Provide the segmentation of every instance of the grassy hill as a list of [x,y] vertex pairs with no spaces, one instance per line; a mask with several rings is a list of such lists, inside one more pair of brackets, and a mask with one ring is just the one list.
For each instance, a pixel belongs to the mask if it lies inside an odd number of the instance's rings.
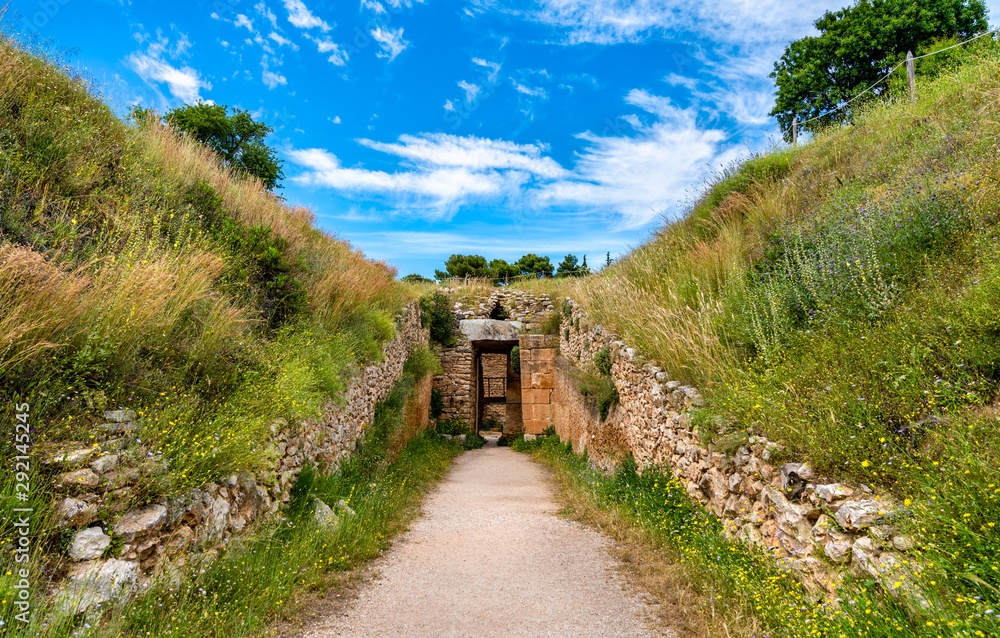
[[[834,610],[821,635],[865,628],[861,635],[984,635],[983,628],[995,631],[1000,592],[1000,411],[998,407],[1000,372],[1000,47],[985,42],[920,86],[915,104],[906,96],[864,107],[851,123],[825,131],[804,144],[755,156],[721,174],[685,217],[660,229],[652,239],[600,274],[577,284],[574,291],[600,323],[612,328],[675,378],[700,385],[709,403],[695,418],[703,437],[723,450],[735,448],[757,433],[784,444],[783,460],[811,460],[822,475],[873,485],[901,501],[905,519],[897,523],[920,540],[912,564],[934,606],[917,612],[861,582],[850,592],[866,616]],[[769,622],[773,631],[802,635],[811,620],[793,610],[780,613],[784,629]],[[763,618],[776,611],[752,602],[743,610]],[[745,601],[766,588],[759,583],[740,587]]]
[[[269,468],[273,460],[264,452],[271,422],[316,417],[322,404],[336,399],[355,369],[380,357],[382,345],[396,334],[395,318],[414,296],[387,264],[369,260],[343,240],[317,228],[311,211],[289,205],[256,181],[233,174],[205,148],[156,121],[139,127],[116,118],[92,85],[53,58],[0,35],[0,419],[9,424],[24,413],[31,430],[31,450],[16,449],[12,424],[1,452],[0,544],[5,548],[0,577],[0,616],[12,623],[15,576],[11,543],[17,539],[13,507],[32,507],[32,589],[39,599],[67,538],[49,522],[54,496],[48,478],[55,470],[40,463],[54,447],[80,448],[94,441],[104,410],[125,406],[139,413],[144,450],[162,460],[163,473],[145,479],[135,498],[143,503],[240,472]],[[317,554],[305,551],[320,537],[306,528],[287,554],[268,549],[267,561],[305,560],[299,575],[313,574]],[[417,480],[405,499],[385,506],[387,519],[405,520],[399,508],[410,507],[424,484]],[[34,461],[27,481],[15,477],[15,456],[28,453]],[[251,620],[259,625],[286,596],[281,593],[255,611]],[[372,548],[384,542],[385,525],[357,533],[370,535]],[[30,500],[15,499],[16,482],[31,483]],[[448,460],[432,450],[437,469],[439,475]],[[64,631],[35,618],[52,636]],[[251,542],[246,554],[262,554]],[[353,565],[353,549],[341,558]],[[265,582],[259,592],[274,593]]]

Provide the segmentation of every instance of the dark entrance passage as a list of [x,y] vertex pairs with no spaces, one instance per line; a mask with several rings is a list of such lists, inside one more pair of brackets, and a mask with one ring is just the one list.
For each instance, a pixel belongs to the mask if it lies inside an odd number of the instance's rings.
[[518,341],[482,341],[473,343],[474,357],[473,362],[476,379],[476,394],[474,431],[478,432],[487,424],[500,427],[507,432],[509,422],[513,426],[512,418],[517,421],[516,427],[520,426],[521,415],[520,404],[521,400],[520,383],[520,375],[514,372],[510,363],[510,352],[518,345]]

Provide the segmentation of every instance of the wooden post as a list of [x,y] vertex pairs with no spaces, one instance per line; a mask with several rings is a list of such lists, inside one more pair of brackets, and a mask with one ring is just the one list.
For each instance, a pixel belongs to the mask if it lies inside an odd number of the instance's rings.
[[908,79],[910,98],[911,102],[916,102],[915,61],[912,51],[908,51],[906,59],[906,67]]
[[793,146],[797,146],[798,127],[798,123],[797,116],[793,117],[791,129],[792,133],[792,142]]

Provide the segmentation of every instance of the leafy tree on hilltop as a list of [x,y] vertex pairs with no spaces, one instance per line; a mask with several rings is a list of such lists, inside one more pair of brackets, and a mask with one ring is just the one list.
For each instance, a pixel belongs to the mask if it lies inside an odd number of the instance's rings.
[[556,276],[562,277],[571,276],[580,276],[584,274],[577,257],[569,253],[557,267]]
[[490,262],[490,266],[497,284],[508,283],[520,273],[516,265],[509,263],[502,259],[495,259]]
[[535,275],[539,277],[551,277],[553,273],[553,267],[548,257],[541,257],[533,253],[529,253],[518,260],[515,265],[518,269],[520,273],[527,275]]
[[[842,104],[872,85],[903,59],[909,50],[918,55],[928,45],[939,39],[950,37],[967,38],[988,28],[986,9],[981,0],[860,0],[853,6],[826,13],[814,23],[821,35],[807,37],[790,43],[771,74],[777,87],[776,105],[770,114],[777,118],[786,138],[790,140],[792,119],[797,116],[800,121],[808,120]],[[831,114],[803,127],[812,130],[851,115],[850,111]],[[887,85],[883,83],[872,91],[875,96],[885,92]]]
[[273,130],[266,124],[254,121],[248,112],[235,108],[231,116],[227,112],[228,106],[200,103],[176,108],[167,113],[164,119],[173,127],[190,135],[210,148],[234,171],[251,175],[260,179],[267,189],[272,190],[284,176],[281,167],[282,162],[277,159],[275,151],[264,143],[264,139]]
[[494,278],[494,274],[489,265],[484,257],[477,255],[451,255],[446,264],[446,273],[436,269],[435,273],[436,279],[443,280],[451,277],[462,278]]

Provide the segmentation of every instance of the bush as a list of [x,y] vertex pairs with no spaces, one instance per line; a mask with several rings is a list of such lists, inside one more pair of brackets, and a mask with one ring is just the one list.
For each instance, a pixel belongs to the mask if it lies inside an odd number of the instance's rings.
[[437,420],[443,412],[444,408],[444,401],[442,392],[439,389],[435,388],[431,390],[430,405],[430,417]]
[[466,450],[481,449],[486,443],[486,439],[477,433],[467,433],[463,448]]
[[453,332],[453,324],[454,318],[448,297],[439,291],[422,297],[419,302],[422,312],[421,320],[423,328],[429,327],[431,339],[445,347],[452,347],[456,344]]
[[559,310],[557,310],[546,316],[539,325],[539,333],[547,335],[555,335],[559,334],[562,320],[562,316]]
[[582,395],[594,401],[602,420],[607,418],[611,408],[619,402],[619,395],[613,380],[610,376],[598,373],[580,370],[575,370],[572,374]]
[[510,365],[515,374],[521,374],[520,363],[520,350],[519,346],[514,346],[511,351],[509,357]]
[[456,418],[438,421],[436,427],[436,431],[440,434],[455,436],[463,434],[468,434],[470,431],[469,425],[464,419],[456,417]]
[[503,425],[499,420],[491,418],[484,420],[482,425],[482,429],[489,430],[503,430]]
[[610,351],[608,346],[603,346],[594,356],[594,364],[598,372],[602,375],[607,376],[611,376],[611,368],[612,364],[611,360]]

